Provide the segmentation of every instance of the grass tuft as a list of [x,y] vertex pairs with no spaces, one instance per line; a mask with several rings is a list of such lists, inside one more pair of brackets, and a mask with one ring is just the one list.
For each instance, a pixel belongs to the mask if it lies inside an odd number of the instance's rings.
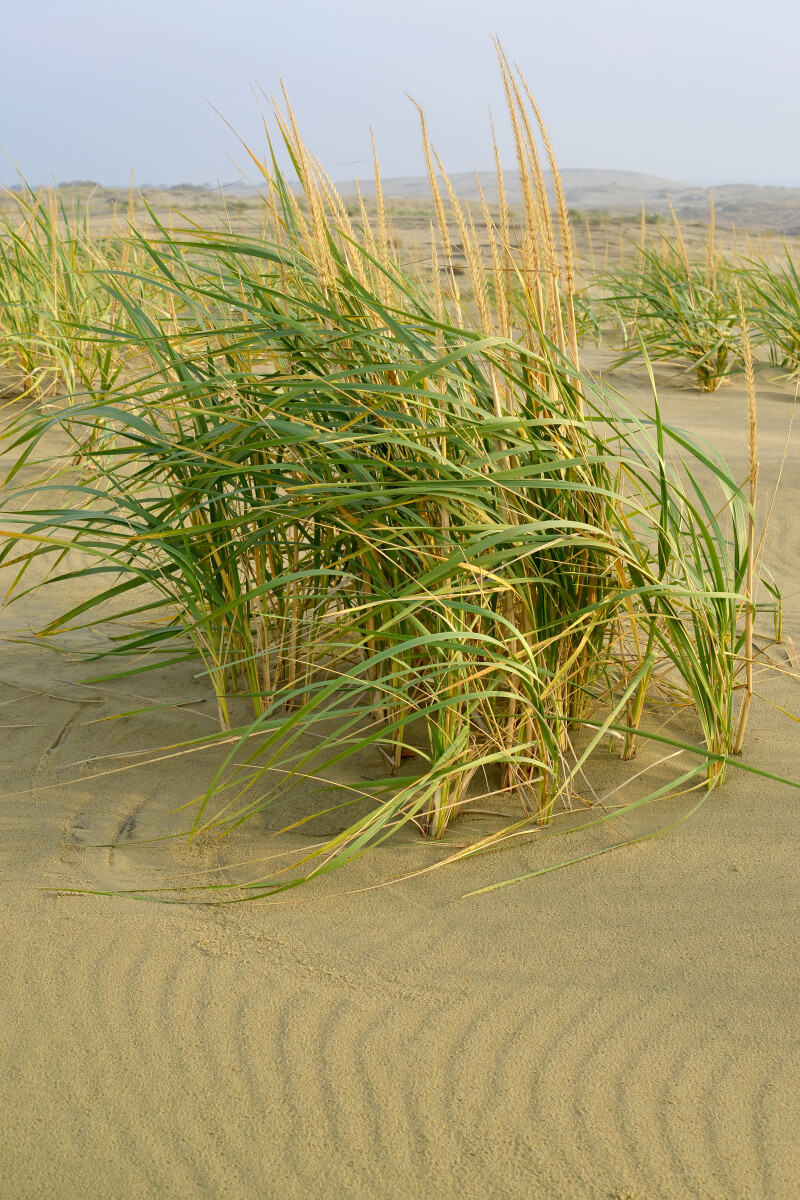
[[[500,163],[498,221],[484,208],[487,243],[449,182],[419,111],[436,219],[428,273],[409,273],[394,256],[375,155],[377,231],[363,203],[351,214],[303,141],[287,101],[273,113],[300,184],[296,192],[274,163],[253,158],[264,175],[265,223],[259,235],[151,223],[107,245],[48,217],[48,236],[36,231],[41,206],[32,200],[30,228],[6,231],[0,273],[6,295],[22,294],[30,273],[41,279],[54,246],[58,299],[75,282],[72,308],[47,300],[43,281],[22,306],[8,303],[4,335],[28,379],[56,365],[67,391],[18,415],[4,436],[13,458],[4,503],[8,535],[0,561],[14,570],[14,600],[45,583],[91,575],[96,591],[42,631],[50,635],[102,620],[106,601],[150,620],[144,631],[116,631],[109,655],[119,672],[143,670],[180,655],[199,655],[216,698],[226,761],[195,806],[191,833],[226,833],[265,809],[287,804],[286,828],[294,829],[291,784],[310,775],[327,781],[357,756],[381,757],[385,774],[353,792],[351,824],[252,884],[250,895],[274,894],[340,867],[410,823],[436,840],[487,791],[518,803],[519,818],[468,851],[488,849],[578,808],[601,821],[584,794],[594,752],[611,737],[629,760],[669,714],[693,712],[696,737],[675,744],[695,756],[693,766],[614,811],[626,811],[657,796],[718,785],[745,730],[734,699],[744,654],[752,693],[753,505],[717,454],[663,421],[643,414],[580,370],[571,228],[550,140],[524,79],[497,47],[525,203],[516,226],[507,207]],[[735,341],[730,315],[680,252],[643,248],[637,286],[619,281],[617,304],[635,303],[648,357],[659,358],[676,320],[698,378],[710,391],[729,370]],[[38,462],[49,482],[18,486],[15,473]],[[543,160],[555,179],[558,236],[550,209]],[[231,697],[250,703],[253,718],[235,725]],[[468,267],[460,289],[453,262],[456,240]],[[45,447],[55,432],[67,448],[59,463]]]

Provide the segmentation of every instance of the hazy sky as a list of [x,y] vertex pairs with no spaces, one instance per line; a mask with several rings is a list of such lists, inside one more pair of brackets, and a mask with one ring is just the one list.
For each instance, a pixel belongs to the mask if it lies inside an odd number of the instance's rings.
[[[385,176],[422,173],[417,121],[406,91],[425,105],[434,138],[449,171],[491,166],[487,108],[491,104],[502,128],[502,100],[491,40],[495,32],[522,67],[546,117],[562,166],[631,169],[697,182],[800,180],[800,0],[456,0],[189,0],[1,0],[0,146],[8,157],[0,166],[0,179],[12,183],[17,163],[31,182],[92,178],[108,184],[126,183],[133,165],[138,184],[233,180],[246,158],[212,105],[256,148],[265,145],[253,85],[273,94],[284,78],[306,138],[335,179],[368,173],[369,125],[374,125]],[[501,137],[507,162],[514,165],[510,141],[503,126]]]

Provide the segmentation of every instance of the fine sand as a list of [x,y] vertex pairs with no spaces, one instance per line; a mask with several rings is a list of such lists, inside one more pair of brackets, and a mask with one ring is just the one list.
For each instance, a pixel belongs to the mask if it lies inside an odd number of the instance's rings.
[[[172,906],[44,888],[129,888],[236,878],[236,863],[273,853],[269,825],[252,822],[225,843],[139,842],[182,826],[169,812],[201,791],[214,764],[207,755],[176,757],[125,772],[121,752],[158,747],[214,728],[206,684],[186,665],[90,687],[80,683],[99,668],[12,638],[69,601],[44,592],[4,613],[0,660],[2,880],[0,1002],[3,1024],[0,1194],[4,1200],[120,1200],[166,1196],[231,1200],[473,1198],[792,1200],[800,1194],[800,963],[796,917],[800,885],[800,792],[736,770],[691,819],[649,841],[486,895],[461,900],[466,891],[561,858],[670,825],[685,813],[691,800],[669,801],[620,819],[615,827],[507,850],[372,890],[343,893],[431,865],[442,852],[409,835],[287,902]],[[765,552],[785,591],[785,630],[800,648],[800,430],[792,436]],[[664,384],[660,398],[667,418],[711,438],[746,477],[746,403],[739,383],[708,397]],[[746,762],[800,780],[800,738],[796,723],[763,700],[753,707]],[[794,393],[763,371],[759,381],[761,508],[768,504],[783,455]],[[800,714],[800,679],[788,641],[757,674],[757,689],[780,707]],[[626,370],[618,384],[646,402],[640,371]],[[192,705],[103,721],[123,711],[189,700]]]

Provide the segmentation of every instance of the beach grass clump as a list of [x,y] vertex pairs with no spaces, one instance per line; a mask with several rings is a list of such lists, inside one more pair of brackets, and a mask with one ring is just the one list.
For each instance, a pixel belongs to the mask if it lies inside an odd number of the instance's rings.
[[[104,620],[108,600],[149,624],[132,632],[117,626],[107,654],[120,671],[138,671],[187,654],[199,655],[216,698],[225,762],[197,801],[191,832],[228,832],[250,817],[283,804],[292,830],[291,784],[307,777],[326,782],[354,757],[372,753],[386,765],[382,778],[350,783],[338,807],[358,806],[350,824],[260,880],[251,894],[271,894],[341,866],[411,822],[434,840],[485,793],[518,798],[520,820],[480,843],[483,849],[583,805],[593,751],[611,736],[626,760],[670,713],[694,713],[696,738],[674,742],[692,761],[632,802],[719,784],[737,742],[737,691],[746,656],[742,609],[754,606],[752,506],[719,456],[661,420],[638,411],[580,370],[572,237],[552,146],[524,81],[499,52],[522,186],[523,220],[511,221],[499,164],[497,217],[485,209],[486,243],[454,193],[420,114],[435,216],[427,273],[411,275],[394,258],[376,159],[376,213],[350,214],[302,140],[288,103],[274,114],[299,182],[299,196],[271,159],[255,160],[264,178],[264,234],[154,227],[124,269],[100,263],[93,272],[123,319],[114,328],[115,352],[125,366],[109,387],[92,384],[11,423],[5,447],[30,467],[55,432],[67,446],[61,465],[47,455],[48,481],[6,492],[2,562],[13,569],[15,598],[76,573],[94,580],[93,594],[42,631],[51,635]],[[466,277],[454,274],[454,229],[466,264]],[[547,198],[544,163],[555,178],[555,215]],[[238,694],[252,707],[244,724],[231,700]]]
[[797,262],[788,247],[784,247],[785,255],[783,261],[778,263],[761,258],[749,261],[741,274],[742,285],[751,319],[756,326],[767,346],[771,362],[794,375],[800,371],[800,273]]
[[705,254],[696,260],[689,257],[677,217],[672,236],[662,231],[655,246],[646,244],[643,225],[642,241],[635,247],[636,262],[604,273],[598,280],[603,290],[602,306],[614,326],[622,327],[626,349],[616,366],[646,354],[650,360],[683,364],[701,392],[714,392],[741,364],[742,359],[735,270],[715,248],[713,214]]
[[18,190],[6,192],[6,204],[0,212],[0,365],[18,375],[23,393],[39,398],[59,392],[71,393],[87,387],[110,390],[126,362],[119,335],[125,313],[104,284],[102,270],[124,270],[136,245],[113,232],[100,238],[92,234],[89,206],[77,195],[69,206],[56,189],[46,188],[34,191],[23,183]]

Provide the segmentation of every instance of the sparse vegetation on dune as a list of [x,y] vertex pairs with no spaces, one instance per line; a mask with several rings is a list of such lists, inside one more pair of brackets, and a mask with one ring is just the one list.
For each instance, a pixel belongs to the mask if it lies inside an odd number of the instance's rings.
[[[307,775],[324,780],[344,761],[371,748],[387,762],[386,777],[347,792],[357,814],[344,830],[254,885],[253,895],[271,894],[341,866],[410,821],[434,839],[485,791],[519,798],[519,819],[455,855],[478,852],[581,806],[593,750],[612,736],[626,760],[651,736],[692,753],[677,775],[643,791],[624,807],[719,784],[742,741],[747,710],[736,699],[744,683],[750,696],[756,552],[752,502],[714,451],[634,408],[581,370],[578,332],[591,319],[579,307],[572,231],[550,141],[524,79],[499,55],[522,185],[523,213],[509,211],[498,161],[498,203],[482,206],[482,232],[450,186],[421,119],[435,215],[425,269],[404,268],[395,250],[377,168],[375,205],[348,209],[302,141],[288,104],[274,114],[303,189],[298,199],[273,162],[259,163],[267,201],[262,234],[168,227],[152,216],[149,232],[97,242],[72,224],[58,235],[45,207],[32,200],[28,227],[5,227],[0,264],[4,342],[29,381],[56,370],[67,391],[27,405],[4,434],[17,459],[6,486],[2,562],[12,570],[17,601],[42,582],[54,588],[72,569],[97,580],[97,592],[44,631],[49,634],[98,620],[106,599],[152,619],[145,631],[116,633],[110,654],[122,670],[137,670],[189,652],[201,656],[217,701],[223,743],[231,744],[232,694],[252,704],[252,723],[237,726],[226,764],[197,802],[192,831],[226,831],[288,795],[287,785]],[[741,316],[712,250],[701,279],[686,256],[647,248],[619,286],[616,304],[629,306],[651,358],[687,354],[702,387],[712,391],[743,350]],[[33,464],[53,430],[69,445],[44,482],[19,488],[15,471]],[[647,713],[694,712],[697,740],[656,734]],[[586,804],[584,825],[616,813]],[[556,181],[555,215],[546,196],[545,167]]]
[[120,237],[108,237],[100,244],[90,236],[88,210],[79,203],[70,210],[56,191],[35,193],[25,190],[14,196],[14,208],[0,211],[0,366],[17,368],[24,390],[39,396],[59,389],[72,393],[84,387],[110,387],[125,360],[114,342],[121,311],[104,284],[100,268],[125,268],[128,246]]
[[733,244],[724,249],[716,242],[713,205],[710,223],[704,231],[704,242],[688,250],[683,228],[673,212],[673,232],[659,231],[654,245],[644,212],[638,237],[621,248],[617,267],[585,265],[586,282],[579,298],[585,335],[600,343],[604,329],[610,342],[623,350],[615,366],[641,357],[682,366],[688,378],[703,392],[715,392],[731,374],[741,374],[745,368],[741,332],[740,293],[754,344],[771,363],[794,373],[800,363],[798,339],[800,292],[796,258],[784,242],[782,259],[775,254],[765,237],[757,253],[749,237],[744,249]]
[[763,258],[750,262],[742,275],[751,317],[768,348],[771,361],[795,375],[800,369],[800,274],[797,261],[785,246],[783,262],[769,261]]
[[700,391],[713,392],[741,363],[740,323],[736,305],[735,277],[730,264],[719,260],[711,244],[704,262],[690,261],[678,229],[678,236],[674,241],[664,237],[659,248],[638,247],[638,262],[633,266],[608,273],[601,279],[606,295],[605,303],[622,326],[629,347],[619,360],[620,364],[645,353],[653,361],[684,362]]

